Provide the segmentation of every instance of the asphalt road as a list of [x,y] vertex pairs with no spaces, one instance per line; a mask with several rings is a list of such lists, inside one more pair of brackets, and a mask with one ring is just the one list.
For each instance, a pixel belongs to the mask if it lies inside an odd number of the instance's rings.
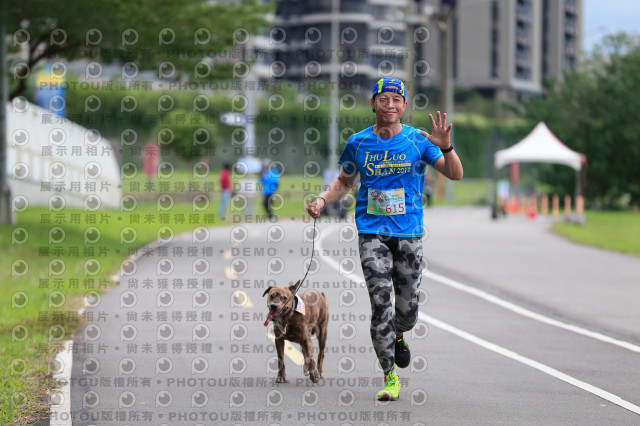
[[343,424],[436,425],[533,424],[640,425],[640,312],[639,259],[573,244],[548,232],[549,221],[513,217],[493,223],[486,208],[434,209],[426,210],[425,263],[419,323],[408,336],[413,356],[411,366],[399,372],[403,386],[399,401],[379,403],[374,398],[383,381],[369,338],[369,303],[358,260],[357,238],[353,221],[322,220],[317,223],[316,252],[304,288],[319,288],[329,298],[331,314],[323,380],[314,385],[303,374],[298,344],[287,344],[287,384],[275,384],[276,360],[272,326],[265,328],[266,304],[262,294],[269,285],[291,285],[303,276],[310,261],[314,222],[282,219],[275,223],[242,223],[226,228],[203,229],[150,245],[139,257],[124,264],[119,284],[86,307],[93,319],[77,333],[71,381],[71,412],[74,425],[141,424],[145,425],[288,424],[339,425]]

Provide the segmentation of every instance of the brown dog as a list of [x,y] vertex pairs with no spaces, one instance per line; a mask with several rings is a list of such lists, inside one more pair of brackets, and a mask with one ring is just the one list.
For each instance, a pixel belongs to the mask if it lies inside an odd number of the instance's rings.
[[[296,289],[297,284],[287,287],[268,287],[263,294],[263,298],[268,293],[267,302],[269,313],[264,325],[268,325],[269,321],[274,320],[275,342],[279,365],[279,369],[276,383],[286,383],[284,359],[284,350],[285,340],[300,344],[304,360],[304,374],[309,376],[312,382],[316,383],[322,376],[322,368],[324,356],[324,352],[327,336],[329,315],[328,310],[328,301],[324,293],[311,290],[296,294],[287,304],[287,301]],[[317,366],[313,358],[314,347],[310,337],[315,334],[317,336],[319,348]]]

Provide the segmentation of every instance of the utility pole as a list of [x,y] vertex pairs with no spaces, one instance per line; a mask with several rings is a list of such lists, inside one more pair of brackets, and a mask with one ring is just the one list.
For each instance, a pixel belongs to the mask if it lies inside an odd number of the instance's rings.
[[257,89],[257,80],[255,77],[251,63],[254,53],[252,36],[249,36],[243,47],[244,49],[245,61],[248,67],[247,73],[244,79],[244,86],[243,88],[247,103],[246,112],[247,120],[245,125],[245,129],[247,133],[247,139],[245,147],[245,155],[250,158],[254,157],[255,149],[255,140],[256,136],[255,127],[255,120],[258,112],[256,91]]
[[[408,37],[412,34],[415,38],[415,27],[420,21],[415,1],[410,0],[407,5],[405,22],[407,26],[406,31],[407,37],[406,50],[406,54],[404,66],[406,75],[404,79],[405,87],[405,95],[408,102],[412,102],[416,90],[417,80],[414,72],[413,72],[415,64],[415,48],[414,43],[415,41]],[[415,126],[413,119],[413,112],[410,104],[409,107],[405,109],[404,120],[408,125]]]
[[[452,37],[453,25],[456,9],[451,7],[447,2],[441,5],[442,11],[438,14],[433,15],[437,23],[440,30],[440,84],[441,88],[440,95],[440,100],[442,112],[447,112],[447,122],[452,124],[454,115],[454,98],[453,81],[451,73],[452,65]],[[450,202],[454,202],[453,182],[447,179],[445,183],[446,191],[446,200]],[[454,128],[450,133],[452,143],[453,143]]]
[[412,126],[416,126],[413,120],[413,103],[419,83],[416,65],[416,59],[421,56],[416,54],[416,47],[418,46],[417,35],[418,30],[422,25],[422,30],[429,22],[429,14],[433,7],[420,7],[422,1],[418,0],[410,0],[406,9],[406,16],[404,22],[407,26],[406,30],[407,36],[405,64],[405,91],[407,102],[411,102],[410,107],[405,110],[404,117],[406,123]]
[[337,149],[338,145],[338,107],[339,85],[338,61],[340,16],[340,0],[332,0],[331,25],[331,46],[330,77],[330,116],[329,139],[329,147],[330,151],[328,168],[333,178],[337,169],[338,157]]
[[6,35],[7,15],[6,4],[3,0],[0,9],[0,223],[15,224],[15,219],[11,207],[11,193],[8,185],[7,162],[7,109],[8,97],[7,66],[7,52]]
[[451,46],[452,12],[449,4],[443,4],[443,8],[442,12],[438,17],[437,23],[441,33],[440,40],[441,66],[441,103],[443,111],[447,113],[450,122],[453,117],[453,86],[451,80],[451,70],[452,66],[451,59]]

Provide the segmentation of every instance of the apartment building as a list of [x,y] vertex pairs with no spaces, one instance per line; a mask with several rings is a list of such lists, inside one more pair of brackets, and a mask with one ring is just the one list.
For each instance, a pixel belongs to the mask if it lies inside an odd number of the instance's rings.
[[[516,102],[524,98],[542,93],[544,77],[562,78],[564,70],[575,70],[579,61],[582,26],[582,0],[425,0],[423,5],[429,5],[436,10],[441,10],[446,4],[454,14],[451,31],[451,76],[457,87],[472,87],[488,97]],[[435,85],[440,79],[440,66],[439,41],[441,34],[435,18],[427,25],[431,32],[433,43],[422,46],[421,53],[432,66],[432,74],[421,81],[421,85]]]
[[[276,22],[269,35],[268,46],[264,40],[257,50],[263,64],[272,67],[276,62],[282,78],[304,84],[312,84],[322,79],[328,80],[332,71],[331,59],[333,52],[337,51],[338,62],[336,71],[342,87],[358,92],[368,92],[374,81],[383,76],[407,77],[405,70],[408,43],[405,13],[409,0],[340,0],[338,11],[333,10],[333,0],[277,0]],[[339,22],[337,47],[332,44],[331,29],[334,22]]]
[[422,87],[438,87],[441,81],[441,27],[444,11],[450,10],[452,17],[449,27],[451,41],[449,50],[450,76],[456,87],[474,88],[487,97],[516,102],[524,98],[542,93],[544,77],[562,78],[563,72],[577,68],[580,54],[583,0],[340,0],[338,14],[332,9],[334,0],[278,0],[275,14],[276,24],[256,48],[262,77],[283,78],[305,85],[329,78],[332,70],[331,57],[334,47],[331,40],[332,22],[339,22],[338,65],[337,75],[343,87],[366,93],[373,82],[382,77],[394,75]]

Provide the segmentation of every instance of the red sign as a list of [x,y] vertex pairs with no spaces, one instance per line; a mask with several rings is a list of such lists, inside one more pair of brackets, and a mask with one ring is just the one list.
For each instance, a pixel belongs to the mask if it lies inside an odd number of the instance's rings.
[[147,178],[153,178],[156,176],[158,168],[160,156],[160,147],[157,143],[149,142],[145,145],[144,156],[144,171]]

